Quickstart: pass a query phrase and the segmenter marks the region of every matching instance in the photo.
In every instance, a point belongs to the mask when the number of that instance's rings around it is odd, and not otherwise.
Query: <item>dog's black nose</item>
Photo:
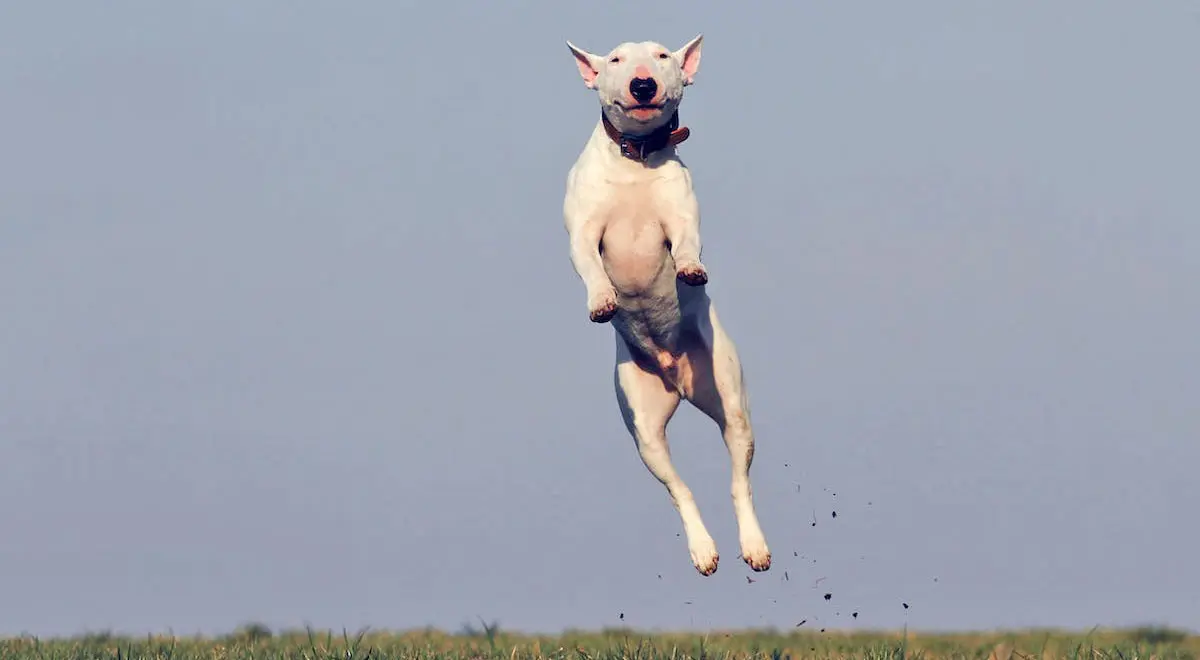
[[[630,92],[634,99],[640,103],[647,103],[653,99],[657,92],[657,84],[653,78],[634,78],[630,84]]]

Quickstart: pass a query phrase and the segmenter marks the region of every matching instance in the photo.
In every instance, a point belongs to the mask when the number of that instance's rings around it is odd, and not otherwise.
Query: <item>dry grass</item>
[[[804,658],[882,660],[1195,660],[1200,653],[1200,637],[1164,628],[1078,633],[1048,630],[967,634],[941,634],[792,631],[717,631],[706,633],[645,633],[629,629],[609,629],[597,633],[568,632],[558,636],[512,635],[490,627],[476,634],[451,635],[436,631],[340,633],[290,630],[276,635],[262,625],[249,625],[227,636],[212,638],[153,636],[133,639],[99,632],[68,639],[41,640],[25,637],[0,640],[0,660],[64,660],[87,659],[256,660],[279,659],[332,660],[410,658],[426,660],[458,659],[541,660],[668,660],[712,660]]]

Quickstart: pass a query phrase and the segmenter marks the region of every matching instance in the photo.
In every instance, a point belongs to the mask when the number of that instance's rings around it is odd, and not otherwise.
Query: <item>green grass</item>
[[[451,635],[436,631],[338,633],[307,631],[274,632],[254,623],[228,635],[214,638],[155,636],[137,638],[95,633],[64,639],[0,638],[0,660],[67,660],[84,659],[259,660],[282,659],[331,660],[411,658],[425,660],[457,659],[550,660],[727,660],[757,658],[776,660],[791,658],[885,660],[1195,660],[1200,654],[1200,636],[1163,628],[1077,633],[1050,630],[959,634],[937,634],[889,632],[741,631],[699,633],[648,633],[627,629],[608,629],[597,633],[568,632],[558,636],[534,636],[505,633],[490,625],[480,632]]]

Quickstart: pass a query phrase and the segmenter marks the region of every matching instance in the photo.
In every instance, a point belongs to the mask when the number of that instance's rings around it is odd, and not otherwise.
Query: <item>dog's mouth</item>
[[[638,111],[652,111],[656,110],[660,111],[664,108],[664,104],[644,103],[640,103],[628,105],[620,101],[614,102],[620,107],[627,112]]]
[[[663,115],[665,104],[646,103],[626,104],[619,101],[617,103],[625,115],[636,121],[644,123],[653,121]]]

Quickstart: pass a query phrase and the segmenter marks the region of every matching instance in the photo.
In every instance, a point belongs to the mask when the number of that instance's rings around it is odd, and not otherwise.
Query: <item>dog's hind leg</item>
[[[673,504],[681,518],[693,564],[702,575],[709,576],[717,570],[719,558],[715,544],[703,522],[691,491],[672,465],[666,434],[666,426],[678,407],[681,397],[679,393],[668,388],[660,376],[644,368],[633,359],[624,340],[617,336],[617,361],[614,371],[614,381],[618,403],[627,428],[634,439],[641,458],[647,468],[666,488]]]
[[[771,555],[755,512],[749,475],[755,448],[755,441],[751,423],[748,396],[744,385],[742,369],[735,345],[720,324],[714,306],[706,300],[702,309],[697,310],[696,330],[687,333],[680,339],[691,365],[689,401],[718,424],[731,458],[732,470],[731,492],[738,526],[742,559],[755,571],[769,570]]]

